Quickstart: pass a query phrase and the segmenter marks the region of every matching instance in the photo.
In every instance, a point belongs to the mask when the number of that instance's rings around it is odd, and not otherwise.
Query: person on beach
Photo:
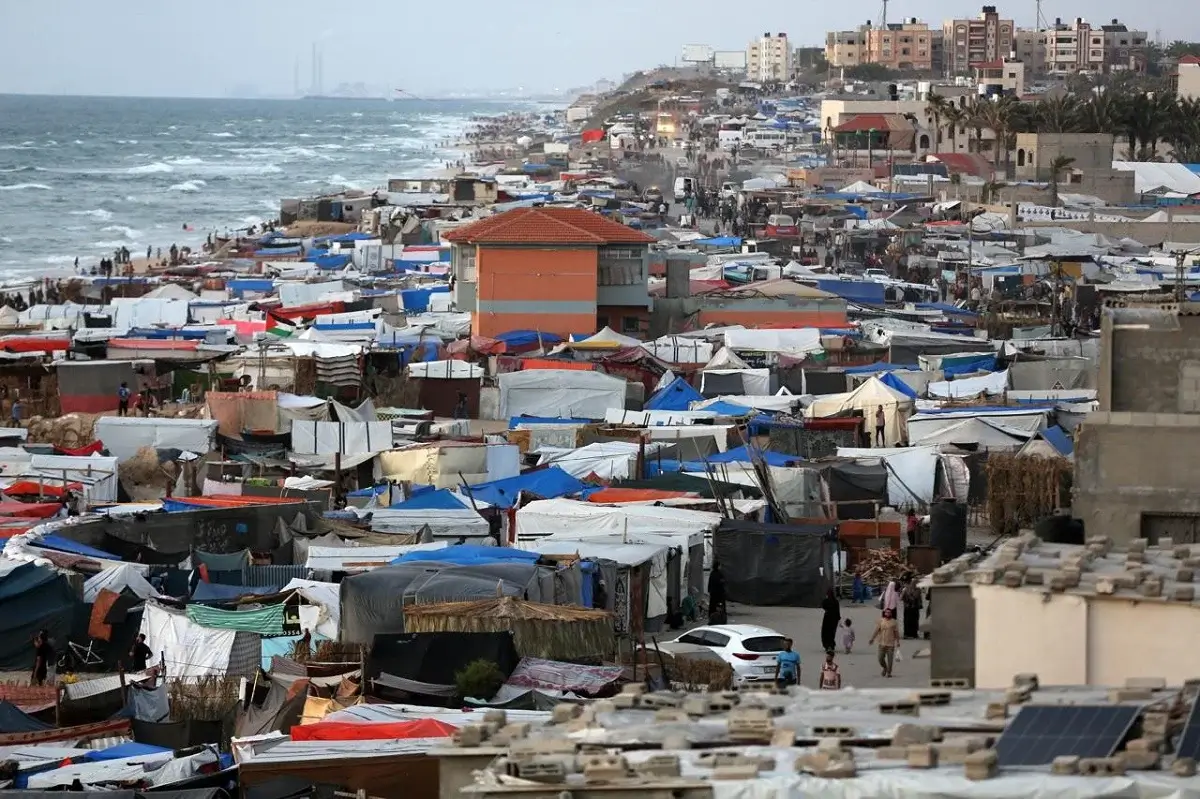
[[[118,416],[128,416],[128,411],[129,402],[131,395],[131,391],[126,383],[122,382],[117,392],[118,404]]]

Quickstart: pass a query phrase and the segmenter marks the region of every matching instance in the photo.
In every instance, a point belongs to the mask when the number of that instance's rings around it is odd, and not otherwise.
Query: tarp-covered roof
[[[688,410],[693,402],[701,402],[705,398],[683,378],[677,377],[667,386],[657,391],[647,400],[643,406],[645,410],[656,410],[679,411]]]
[[[553,498],[577,494],[585,488],[585,484],[556,465],[548,468],[535,470],[517,476],[471,486],[465,489],[471,496],[495,506],[506,508],[513,507],[520,492],[525,492],[545,498]]]

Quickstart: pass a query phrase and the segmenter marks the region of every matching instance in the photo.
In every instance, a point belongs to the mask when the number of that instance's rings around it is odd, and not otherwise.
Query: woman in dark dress
[[[900,598],[903,609],[903,620],[902,631],[904,639],[915,639],[919,637],[920,613],[922,606],[922,594],[915,579],[910,576],[906,579]]]
[[[826,598],[822,602],[823,615],[821,629],[821,635],[822,651],[835,649],[837,629],[841,619],[840,604],[834,591],[831,587],[827,592]]]

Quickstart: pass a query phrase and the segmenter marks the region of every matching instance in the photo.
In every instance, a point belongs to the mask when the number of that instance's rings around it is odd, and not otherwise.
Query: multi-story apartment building
[[[1013,50],[1015,28],[1012,19],[1001,19],[995,6],[983,6],[978,18],[946,20],[943,25],[945,71],[949,74],[969,74],[973,64],[991,62],[1008,56]]]
[[[1044,32],[1036,29],[1019,29],[1015,32],[1013,49],[1017,57],[1025,66],[1026,75],[1035,75],[1042,74],[1046,69],[1046,49]]]
[[[866,57],[869,27],[864,26],[854,30],[840,31],[834,31],[827,33],[825,52],[826,61],[832,66],[840,68],[857,66],[864,63],[869,63]]]
[[[1066,24],[1057,18],[1054,27],[1042,32],[1045,52],[1045,71],[1056,74],[1099,73],[1105,71],[1105,32],[1080,18],[1076,18],[1072,23]]]
[[[913,18],[902,23],[872,28],[867,33],[867,43],[868,63],[875,63],[891,69],[904,70],[930,71],[932,64],[932,52],[933,34],[928,25]]]
[[[1146,67],[1145,52],[1148,42],[1148,34],[1144,31],[1132,31],[1117,19],[1112,19],[1110,24],[1101,26],[1104,38],[1105,66],[1108,71],[1122,71],[1126,70],[1141,71]]]
[[[749,79],[764,82],[787,82],[791,77],[791,66],[792,50],[789,44],[787,34],[782,32],[774,35],[767,31],[761,38],[751,42],[747,49],[747,75]]]

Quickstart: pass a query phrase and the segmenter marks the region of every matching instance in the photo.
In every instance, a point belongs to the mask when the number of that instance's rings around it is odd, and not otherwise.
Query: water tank
[[[944,500],[931,506],[930,513],[930,528],[931,544],[938,549],[942,564],[963,554],[966,548],[967,505],[951,500]]]

